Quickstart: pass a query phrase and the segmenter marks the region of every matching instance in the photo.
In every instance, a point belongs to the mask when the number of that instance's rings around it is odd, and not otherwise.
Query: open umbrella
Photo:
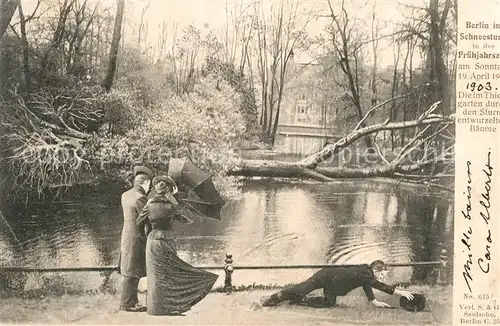
[[[221,210],[225,202],[220,195],[213,184],[212,175],[204,171],[194,164],[187,157],[183,158],[170,158],[168,175],[172,177],[177,183],[179,190],[175,197],[191,215],[220,219]]]

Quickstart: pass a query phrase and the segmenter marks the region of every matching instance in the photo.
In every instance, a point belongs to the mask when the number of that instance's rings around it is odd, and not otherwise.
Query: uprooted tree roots
[[[394,122],[388,120],[384,122],[361,127],[366,118],[381,105],[372,108],[351,132],[333,144],[328,144],[324,148],[301,161],[295,162],[252,160],[243,160],[228,170],[228,175],[251,177],[297,178],[324,181],[330,181],[336,178],[394,177],[434,184],[442,180],[450,181],[453,175],[454,145],[453,116],[441,116],[433,113],[441,102],[436,102],[429,109],[414,120]],[[1,115],[2,145],[8,150],[3,153],[3,160],[7,160],[17,183],[13,186],[34,188],[40,193],[55,185],[70,185],[79,181],[83,172],[92,170],[92,165],[82,150],[91,137],[92,130],[102,125],[104,112],[95,102],[95,96],[89,93],[72,90],[70,94],[61,94],[55,95],[49,92],[38,93],[26,98],[16,94],[9,103],[0,103],[8,114]],[[374,138],[372,151],[379,157],[379,163],[365,167],[325,167],[321,163],[333,159],[354,143],[368,136]],[[413,135],[393,157],[386,157],[382,152],[377,141],[377,135],[380,131],[413,130]]]
[[[0,103],[4,110],[0,120],[2,132],[1,139],[6,149],[3,159],[7,161],[12,175],[17,176],[14,180],[14,190],[27,186],[35,189],[40,193],[45,189],[55,184],[70,184],[76,181],[82,171],[89,168],[89,162],[84,158],[82,150],[84,145],[91,135],[88,131],[92,128],[91,124],[98,125],[104,112],[91,103],[96,99],[87,92],[80,92],[70,89],[67,94],[59,93],[55,94],[49,91],[41,91],[26,97],[13,93],[10,101]]]

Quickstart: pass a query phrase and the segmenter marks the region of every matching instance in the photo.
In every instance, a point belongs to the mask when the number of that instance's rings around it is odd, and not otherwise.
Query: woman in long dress
[[[160,176],[153,179],[153,184],[155,191],[155,196],[150,199],[137,219],[137,225],[145,227],[148,234],[146,246],[147,299],[147,313],[151,315],[168,315],[186,312],[203,299],[210,291],[217,279],[218,275],[194,267],[182,260],[177,256],[173,226],[175,221],[181,221],[189,224],[193,221],[182,215],[179,210],[179,206],[171,199],[176,186],[174,180],[167,176]]]

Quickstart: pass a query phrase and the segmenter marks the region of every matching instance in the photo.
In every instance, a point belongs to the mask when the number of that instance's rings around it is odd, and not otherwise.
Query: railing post
[[[99,273],[103,278],[100,288],[100,291],[103,293],[112,292],[112,290],[110,287],[110,279],[112,272],[113,271],[103,271]]]
[[[447,284],[447,268],[448,258],[447,251],[444,247],[441,251],[440,255],[440,259],[441,265],[439,269],[438,280],[438,284],[443,285]]]
[[[228,293],[232,293],[232,283],[233,263],[232,254],[230,253],[226,253],[225,264],[224,268],[225,274],[224,290]]]

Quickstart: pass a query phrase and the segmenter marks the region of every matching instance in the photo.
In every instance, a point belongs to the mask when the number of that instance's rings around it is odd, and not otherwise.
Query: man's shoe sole
[[[130,312],[144,312],[148,309],[146,308],[120,308],[120,310]]]

